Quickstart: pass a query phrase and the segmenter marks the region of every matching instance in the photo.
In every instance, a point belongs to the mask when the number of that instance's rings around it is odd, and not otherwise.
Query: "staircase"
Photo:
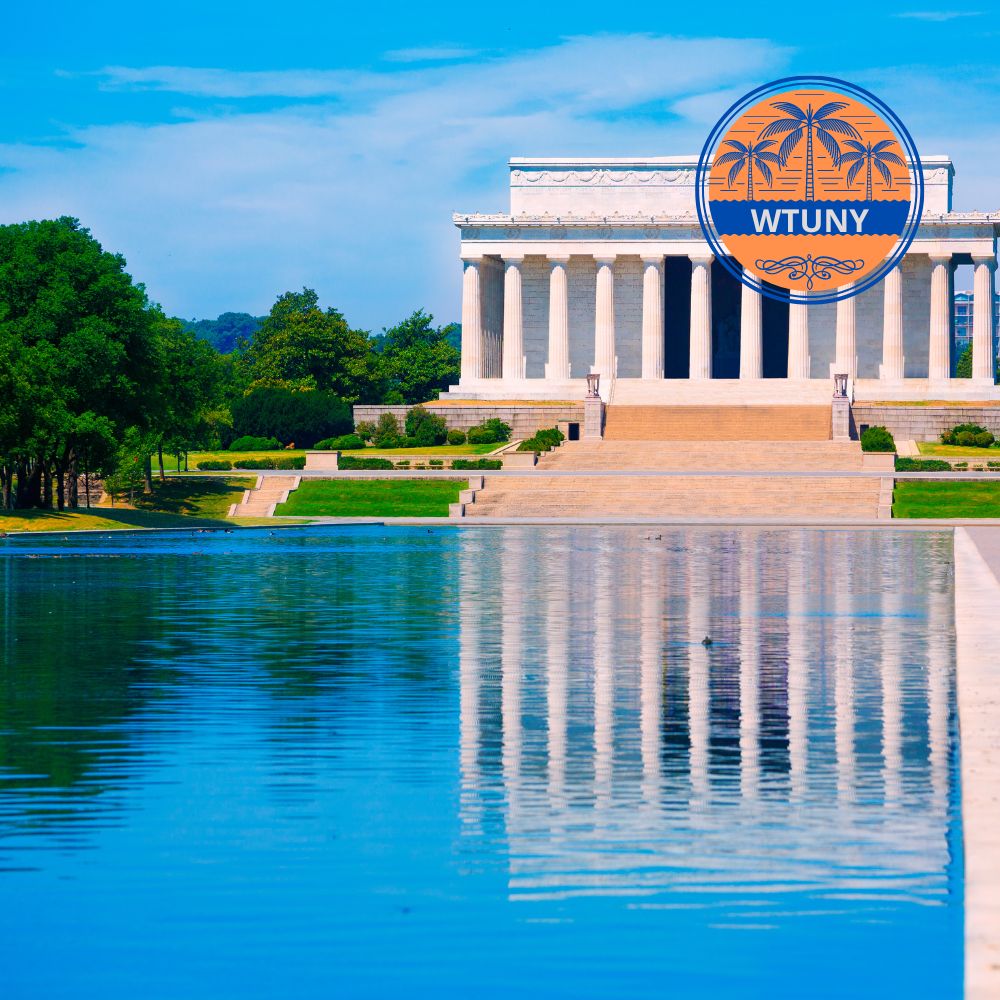
[[[287,501],[289,493],[298,488],[301,480],[301,476],[258,476],[254,489],[245,491],[241,503],[231,505],[228,517],[272,517],[276,506]]]
[[[522,477],[486,477],[483,490],[476,493],[475,502],[465,507],[465,517],[674,517],[706,521],[730,518],[847,519],[874,519],[879,516],[881,481],[877,476],[863,478],[736,476],[699,476],[669,475],[648,477],[604,475],[549,476],[539,474]]]
[[[681,441],[688,442],[711,441],[828,441],[831,437],[831,405],[614,405],[606,407],[604,439],[611,441]]]

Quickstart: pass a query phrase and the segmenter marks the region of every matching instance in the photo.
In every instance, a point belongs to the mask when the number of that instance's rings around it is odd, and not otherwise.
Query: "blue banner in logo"
[[[889,201],[784,201],[711,201],[710,207],[713,223],[719,235],[850,235],[899,235],[906,223],[910,208],[909,200]]]

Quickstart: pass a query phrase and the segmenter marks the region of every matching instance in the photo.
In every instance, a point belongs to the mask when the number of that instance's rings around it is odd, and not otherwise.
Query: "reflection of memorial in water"
[[[509,857],[509,896],[536,899],[596,894],[647,897],[666,892],[710,893],[719,884],[742,886],[747,892],[801,890],[829,898],[868,893],[895,899],[933,900],[948,892],[953,658],[948,541],[929,535],[749,531],[666,533],[657,541],[627,530],[599,535],[588,549],[554,527],[542,561],[523,529],[468,533],[463,544],[463,581],[492,577],[502,590],[501,615],[463,604],[460,666],[462,813],[467,837],[502,831]]]

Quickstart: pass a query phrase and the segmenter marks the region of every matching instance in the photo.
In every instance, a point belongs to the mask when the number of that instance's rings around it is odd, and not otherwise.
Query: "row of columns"
[[[471,257],[464,260],[462,323],[462,380],[502,375],[505,380],[526,378],[523,317],[523,254],[503,257],[503,331],[499,372],[488,360],[484,345],[482,270],[485,258]],[[663,256],[642,257],[641,378],[651,380],[664,378]],[[689,379],[712,379],[711,254],[691,256],[690,345]],[[928,377],[932,382],[950,379],[952,288],[951,256],[932,256]],[[570,379],[569,352],[568,254],[550,257],[548,347],[544,378],[552,382]],[[992,255],[974,257],[973,378],[992,382],[995,361],[992,300],[995,260]],[[617,371],[613,266],[615,256],[596,258],[594,371],[615,378]],[[884,277],[883,349],[878,378],[889,383],[904,378],[902,274],[898,265]],[[741,304],[740,379],[763,378],[762,303],[760,294],[743,284]],[[789,307],[788,379],[811,378],[808,305],[793,302]],[[856,297],[837,302],[834,370],[857,378]]]

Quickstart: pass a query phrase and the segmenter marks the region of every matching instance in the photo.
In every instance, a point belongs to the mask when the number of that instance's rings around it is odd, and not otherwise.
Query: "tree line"
[[[301,447],[352,427],[350,405],[357,402],[418,403],[431,399],[459,377],[458,327],[439,327],[422,310],[376,335],[352,328],[339,310],[321,305],[311,289],[281,293],[266,317],[252,323],[249,337],[232,335],[235,319],[226,318],[229,352],[218,351],[199,326],[166,315],[127,271],[124,257],[108,251],[73,217],[0,226],[0,504],[6,508],[79,506],[78,480],[97,473],[117,487],[152,488],[154,463],[164,475],[163,455],[224,446],[242,434],[264,434]]]

